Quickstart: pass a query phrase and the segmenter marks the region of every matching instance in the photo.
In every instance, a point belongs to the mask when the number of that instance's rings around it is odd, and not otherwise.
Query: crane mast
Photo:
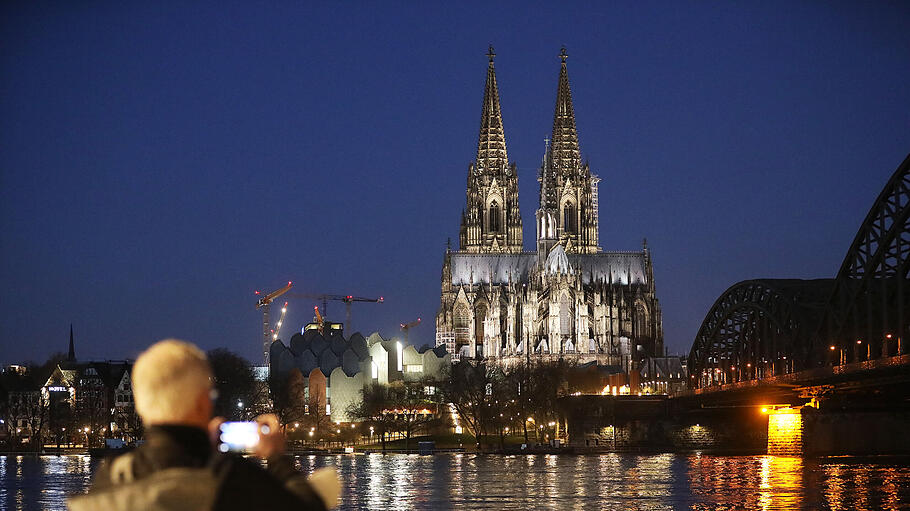
[[[265,366],[269,366],[269,348],[272,341],[277,339],[277,331],[272,330],[270,326],[270,305],[275,299],[288,292],[292,288],[292,283],[290,280],[287,285],[270,293],[263,295],[257,290],[255,294],[262,297],[257,300],[256,307],[262,310],[263,314],[262,340],[263,344],[263,358]],[[284,319],[287,307],[287,303],[285,303],[278,325],[279,328]]]

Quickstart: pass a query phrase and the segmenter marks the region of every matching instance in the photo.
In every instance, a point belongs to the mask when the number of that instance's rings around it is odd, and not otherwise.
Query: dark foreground
[[[374,454],[370,455],[297,456],[303,470],[331,464],[337,466],[344,484],[342,509],[631,509],[650,510],[693,509],[891,509],[910,508],[910,463],[904,458],[841,458],[817,460],[767,456],[647,455],[613,454],[581,456],[553,455],[512,456],[464,454],[443,454],[432,456]],[[65,496],[85,491],[98,461],[83,455],[58,456],[0,456],[0,510],[65,509]]]

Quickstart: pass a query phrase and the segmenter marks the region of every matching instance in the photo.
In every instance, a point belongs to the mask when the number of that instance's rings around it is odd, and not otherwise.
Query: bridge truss
[[[752,380],[827,365],[844,364],[907,353],[910,294],[908,275],[910,266],[910,154],[882,190],[860,228],[835,279],[803,280],[766,279],[740,282],[727,289],[717,300],[707,314],[695,338],[689,357],[690,386],[697,388],[746,380]]]

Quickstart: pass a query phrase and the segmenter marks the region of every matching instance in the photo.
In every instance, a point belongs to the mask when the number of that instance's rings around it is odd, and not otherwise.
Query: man
[[[204,353],[192,344],[172,339],[158,342],[139,356],[133,368],[132,381],[136,409],[144,424],[146,441],[142,446],[103,465],[96,474],[91,491],[86,495],[71,499],[68,506],[75,511],[86,509],[176,509],[209,510],[303,509],[322,510],[334,506],[338,491],[337,477],[323,473],[315,490],[284,455],[286,443],[275,415],[266,415],[256,419],[260,424],[259,441],[252,455],[266,462],[268,468],[240,456],[219,453],[211,439],[216,438],[222,418],[212,418],[213,404],[212,372]]]

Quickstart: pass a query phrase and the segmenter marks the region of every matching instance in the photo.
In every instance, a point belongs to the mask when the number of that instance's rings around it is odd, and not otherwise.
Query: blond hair
[[[132,384],[136,410],[146,425],[156,424],[179,423],[184,419],[193,415],[200,393],[209,393],[212,387],[212,371],[205,354],[193,344],[175,339],[167,339],[155,343],[139,356],[132,371]]]

